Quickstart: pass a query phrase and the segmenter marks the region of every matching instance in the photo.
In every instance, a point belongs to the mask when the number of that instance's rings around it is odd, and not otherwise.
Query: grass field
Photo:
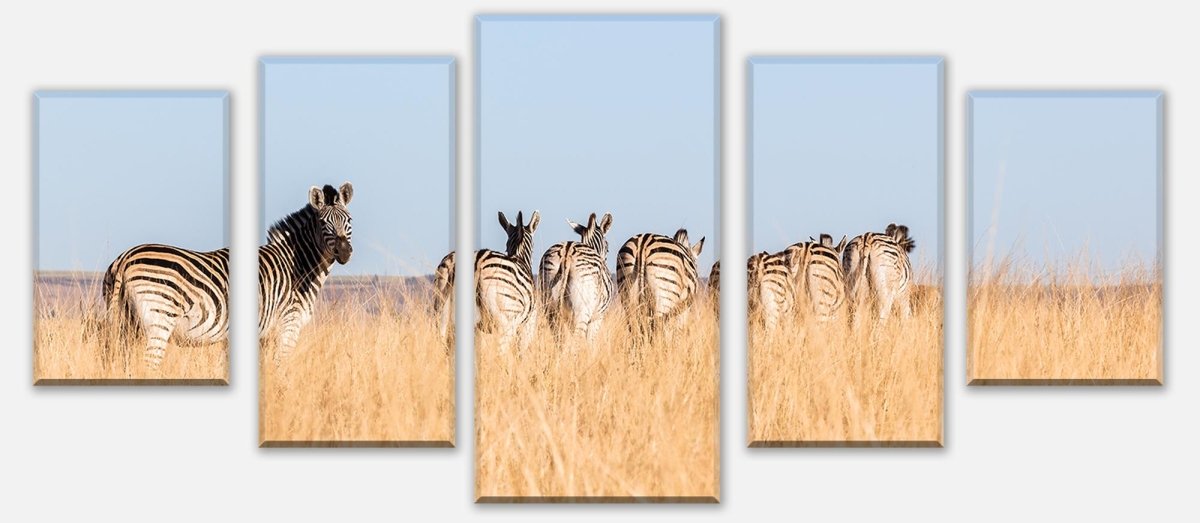
[[[1162,360],[1162,279],[1154,270],[1134,265],[1111,275],[1088,269],[1086,262],[1064,269],[1053,267],[1037,270],[1005,260],[992,270],[975,269],[969,290],[968,377],[970,384],[1058,385],[1161,385],[1163,377]]]
[[[559,343],[543,324],[527,353],[499,354],[494,335],[477,334],[476,390],[476,497],[481,501],[680,501],[715,502],[719,496],[718,429],[718,331],[716,313],[703,298],[692,305],[688,326],[652,343],[632,338],[619,305],[610,309],[594,346],[581,341]]]
[[[896,317],[884,323],[865,321],[856,331],[850,327],[847,315],[831,322],[803,321],[769,333],[755,324],[749,330],[749,445],[757,447],[790,446],[940,446],[942,441],[942,382],[943,312],[940,286],[918,285],[913,292],[913,316],[906,321]]]
[[[301,342],[277,369],[271,347],[260,352],[260,439],[263,446],[450,446],[454,445],[454,352],[440,341],[430,309],[429,278],[331,277],[322,291],[313,321],[301,331]]]
[[[107,327],[105,306],[102,302],[101,274],[89,272],[38,272],[34,281],[34,382],[38,385],[72,385],[95,384],[125,385],[182,384],[224,384],[228,382],[228,343],[193,346],[180,346],[172,342],[168,345],[161,367],[155,371],[147,370],[143,362],[144,342],[132,336],[124,337]]]

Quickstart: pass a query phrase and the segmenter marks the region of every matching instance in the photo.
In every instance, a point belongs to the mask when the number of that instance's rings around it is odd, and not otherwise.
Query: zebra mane
[[[304,207],[275,222],[268,230],[267,235],[268,243],[286,243],[293,240],[293,235],[299,230],[307,229],[317,218],[315,209],[310,205],[305,205]]]

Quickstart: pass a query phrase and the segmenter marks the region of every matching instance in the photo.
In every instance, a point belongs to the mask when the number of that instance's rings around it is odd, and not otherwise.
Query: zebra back
[[[834,246],[831,236],[824,234],[816,241],[796,243],[786,248],[783,252],[796,297],[806,300],[810,310],[818,319],[826,320],[836,315],[846,301],[845,279],[839,256],[839,247],[845,244],[845,238],[838,246]]]
[[[499,221],[508,236],[505,253],[484,249],[477,251],[475,262],[476,288],[476,302],[480,312],[480,324],[486,331],[496,326],[509,330],[535,320],[534,288],[531,261],[534,233],[540,220],[540,215],[536,210],[532,215],[529,224],[525,224],[522,211],[518,213],[516,224],[510,223],[503,212],[498,213]]]
[[[686,229],[679,229],[673,237],[650,233],[643,233],[633,237],[624,243],[618,253],[617,274],[617,284],[623,305],[633,321],[650,320],[651,322],[677,314],[687,308],[693,300],[698,287],[696,260],[702,249],[705,238],[693,245],[688,242]]]

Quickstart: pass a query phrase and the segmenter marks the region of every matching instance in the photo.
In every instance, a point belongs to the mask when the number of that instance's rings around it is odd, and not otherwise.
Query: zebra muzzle
[[[340,240],[335,244],[334,253],[335,257],[339,264],[346,264],[350,258],[353,250],[349,241],[345,240]]]

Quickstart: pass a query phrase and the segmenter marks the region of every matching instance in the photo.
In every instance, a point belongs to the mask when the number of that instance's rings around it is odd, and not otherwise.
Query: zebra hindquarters
[[[578,337],[584,337],[590,344],[595,342],[602,322],[611,299],[612,282],[606,266],[601,262],[593,260],[579,262],[569,269],[563,268],[570,271],[566,284],[566,302],[574,324],[574,334]]]
[[[836,266],[814,264],[809,267],[806,284],[808,301],[815,318],[820,322],[826,322],[840,318],[845,305],[846,297],[844,278]]]
[[[439,335],[448,350],[454,346],[455,326],[454,318],[455,288],[456,272],[454,251],[446,254],[436,267],[433,288],[433,310]]]

